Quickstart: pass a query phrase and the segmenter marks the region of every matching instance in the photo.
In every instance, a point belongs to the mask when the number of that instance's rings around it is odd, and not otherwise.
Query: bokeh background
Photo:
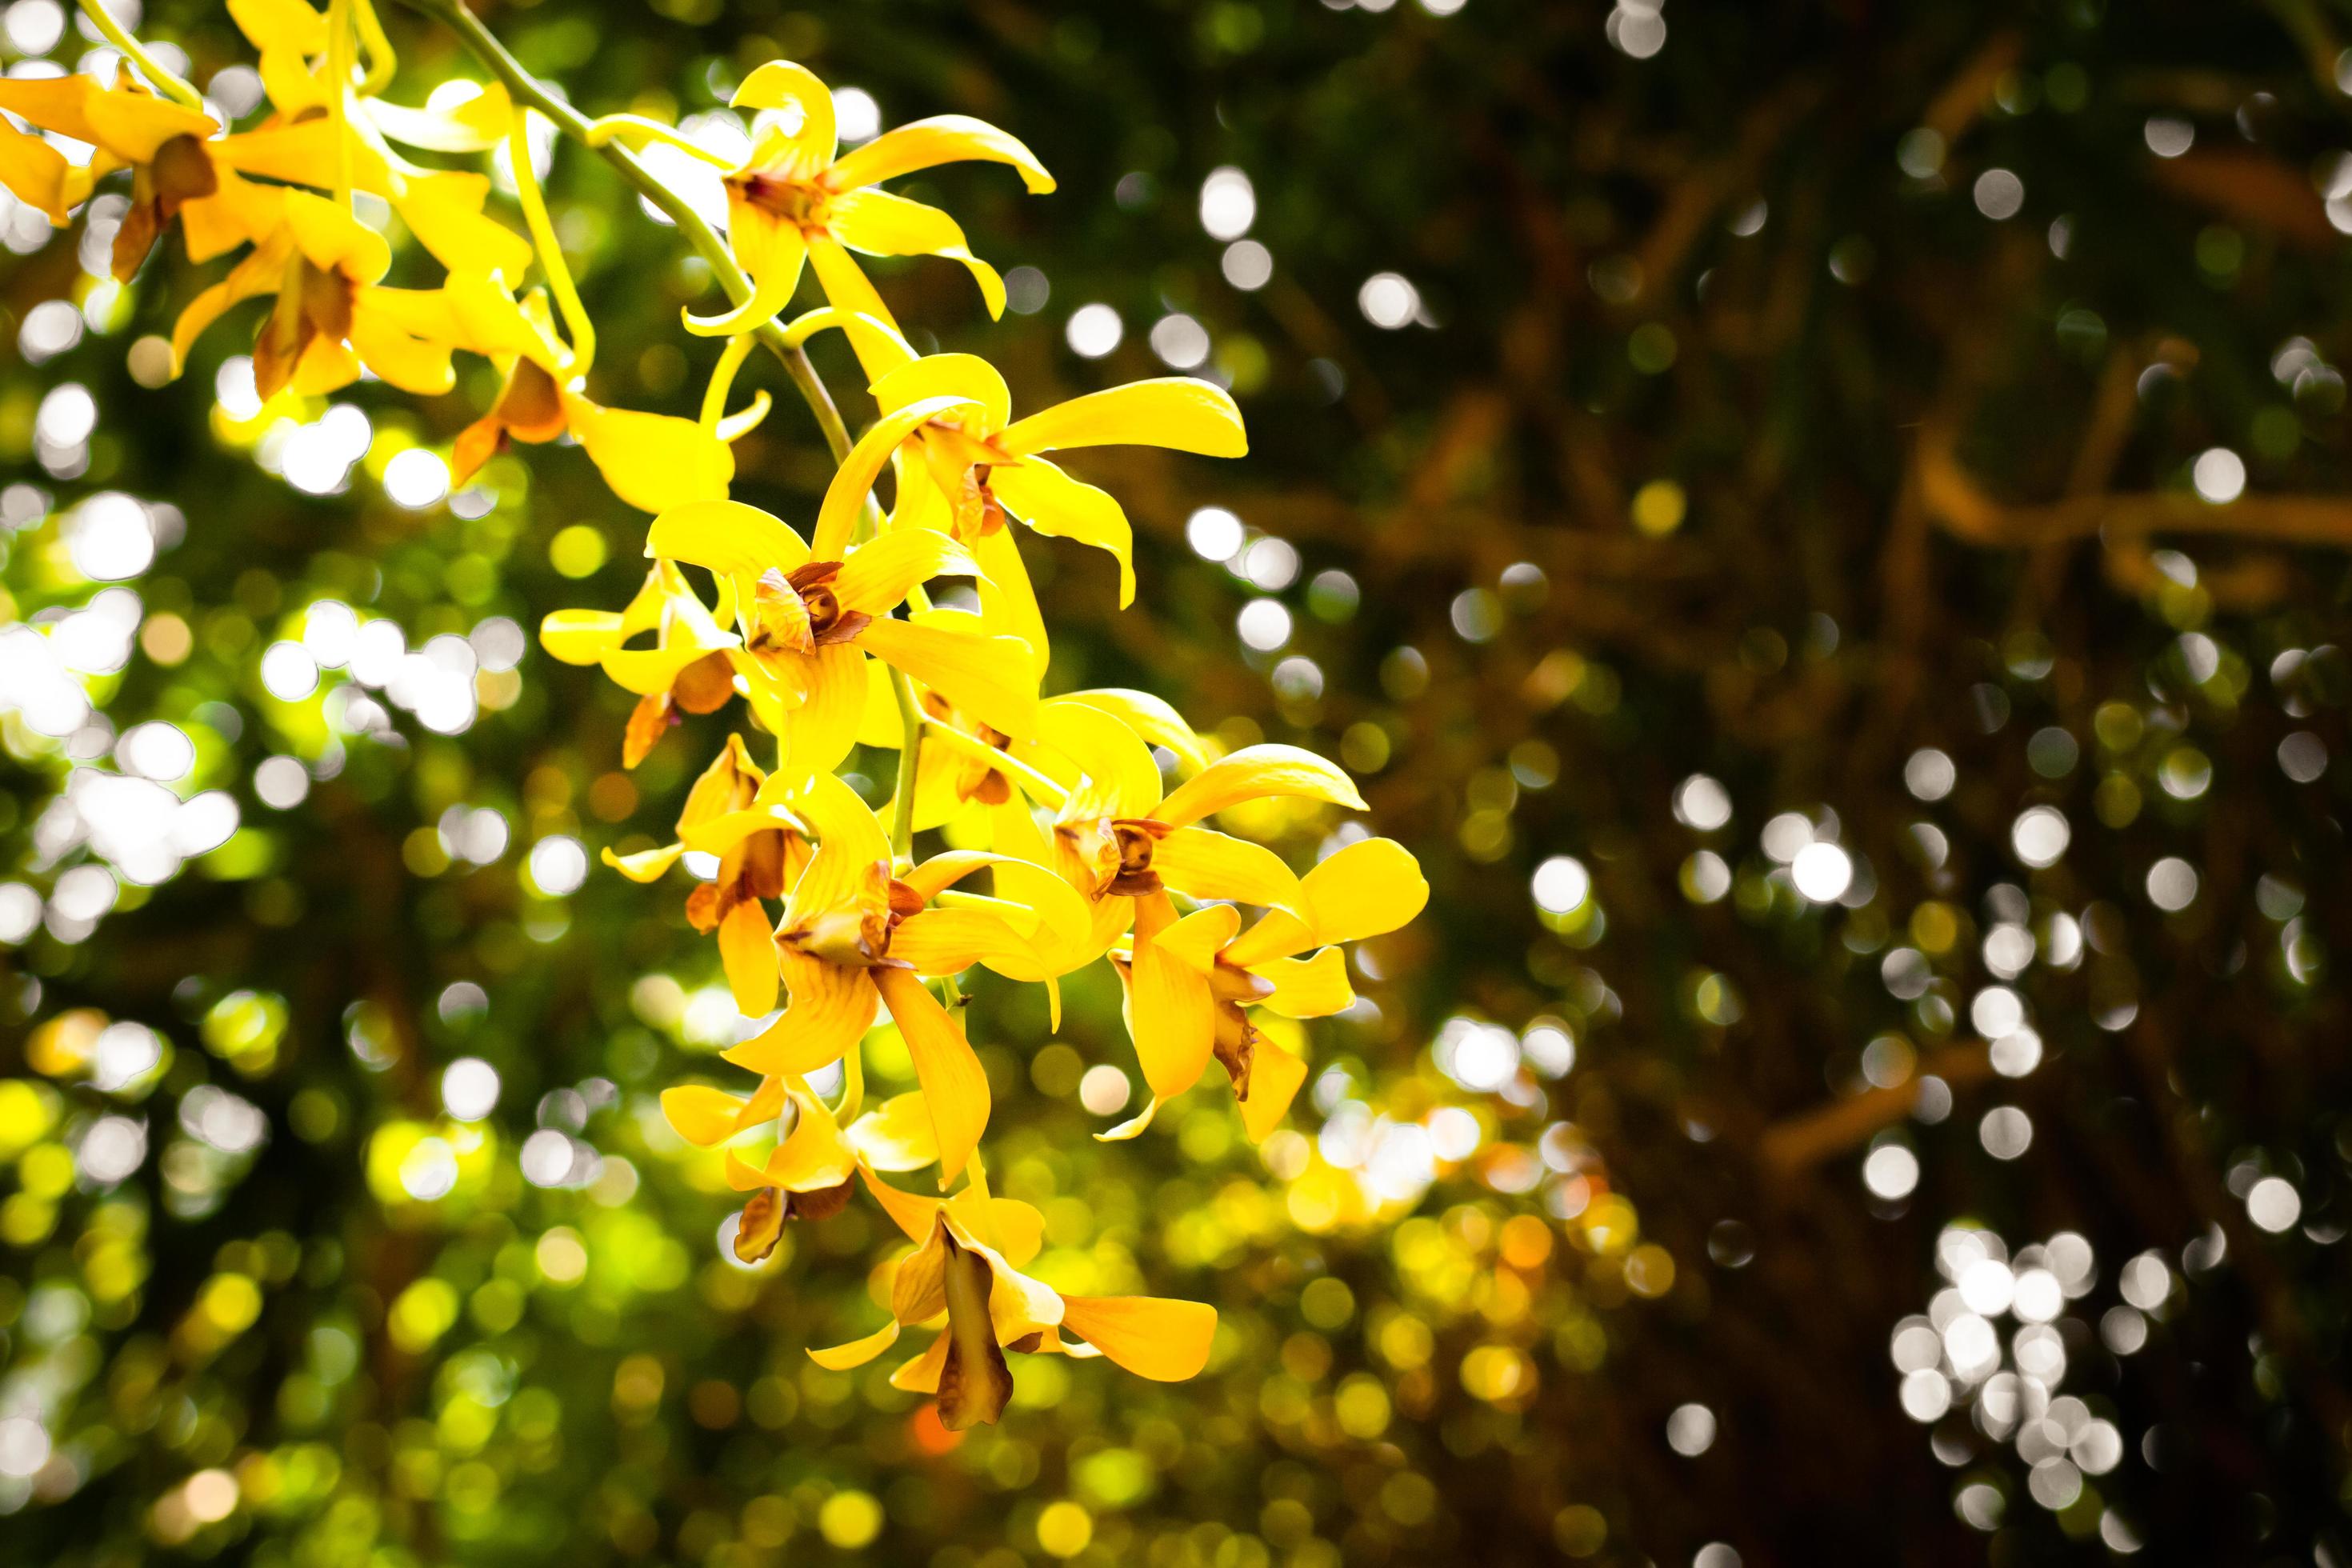
[[[1008,274],[1014,309],[992,326],[952,265],[876,266],[918,343],[990,353],[1025,408],[1174,366],[1230,383],[1254,437],[1238,464],[1106,451],[1079,462],[1137,521],[1142,595],[1121,616],[1108,563],[1076,547],[1031,552],[1056,626],[1056,685],[1147,684],[1228,743],[1294,740],[1341,756],[1433,884],[1427,915],[1365,952],[1361,1006],[1311,1031],[1311,1088],[1262,1150],[1209,1093],[1135,1143],[1097,1145],[1130,1065],[1107,974],[1078,986],[1057,1041],[1034,998],[979,992],[1003,1187],[1045,1207],[1054,1279],[1213,1300],[1225,1323],[1208,1374],[1170,1388],[1036,1357],[1002,1426],[952,1436],[882,1376],[820,1372],[802,1350],[866,1331],[887,1237],[861,1205],[744,1271],[716,1245],[729,1194],[661,1126],[652,1095],[712,1063],[738,1021],[677,900],[592,868],[596,850],[663,839],[715,721],[621,773],[622,693],[535,650],[540,615],[628,595],[643,531],[575,449],[501,459],[454,497],[435,455],[495,392],[486,368],[436,403],[356,388],[330,405],[256,406],[240,328],[216,330],[173,385],[147,342],[205,280],[170,241],[131,289],[102,281],[114,196],[65,234],[11,206],[0,230],[0,1561],[39,1564],[871,1561],[983,1568],[1066,1559],[1170,1568],[1436,1562],[2345,1563],[2347,1019],[2332,955],[2345,947],[2346,447],[2352,13],[2332,1],[1727,5],[1586,0],[842,1],[547,0],[484,13],[525,62],[588,109],[708,117],[752,66],[782,55],[849,89],[848,131],[956,110],[1007,125],[1061,177],[1050,199],[974,165],[919,179]],[[691,413],[711,353],[675,330],[707,282],[604,168],[560,151],[551,196],[602,332],[605,400]],[[778,409],[739,449],[739,497],[804,519],[830,468],[787,383],[755,358]],[[216,5],[156,0],[144,23],[232,112],[256,113],[248,52]],[[7,70],[90,57],[56,0],[0,10]],[[404,100],[478,72],[430,23],[397,15]],[[817,346],[853,423],[869,413],[837,342]],[[1333,821],[1258,823],[1303,863]]]

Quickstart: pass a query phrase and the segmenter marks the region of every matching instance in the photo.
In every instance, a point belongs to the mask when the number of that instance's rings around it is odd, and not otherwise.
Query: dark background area
[[[537,652],[467,733],[352,740],[295,810],[256,804],[261,759],[325,754],[320,706],[268,697],[256,657],[331,595],[425,637],[629,595],[643,530],[575,450],[534,449],[487,469],[473,517],[386,500],[376,457],[315,500],[266,471],[208,393],[252,312],[209,334],[180,384],[141,385],[125,354],[214,276],[166,241],[112,328],[45,358],[23,347],[38,303],[90,293],[71,232],[0,264],[0,458],[47,498],[0,544],[15,619],[90,598],[59,540],[71,508],[101,489],[176,505],[186,531],[133,589],[191,628],[193,652],[94,683],[118,730],[153,716],[202,731],[197,781],[239,797],[246,833],[71,942],[43,933],[0,953],[0,1068],[36,1090],[1,1105],[0,1409],[41,1414],[59,1458],[1,1492],[0,1560],[46,1563],[819,1560],[836,1550],[952,1568],[1040,1560],[1039,1510],[1070,1498],[1093,1523],[1081,1560],[1162,1565],[1435,1562],[1800,1563],[2344,1562],[2347,1440],[2345,906],[2344,381],[2352,135],[2336,5],[1465,5],[775,4],[543,2],[482,13],[523,60],[593,112],[704,113],[772,57],[872,94],[887,124],[952,110],[1023,136],[1062,183],[1046,199],[977,165],[911,179],[1041,306],[991,325],[951,263],[873,265],[918,346],[987,353],[1024,409],[1167,369],[1150,344],[1163,317],[1197,321],[1250,424],[1251,456],[1230,465],[1114,448],[1071,462],[1128,505],[1142,591],[1123,615],[1107,562],[1072,545],[1030,551],[1056,638],[1053,686],[1149,685],[1203,731],[1338,754],[1432,881],[1429,912],[1371,952],[1373,1016],[1317,1025],[1287,1152],[1262,1158],[1206,1090],[1137,1143],[1097,1145],[1034,997],[980,988],[1010,1183],[1109,1279],[1218,1303],[1228,1329],[1208,1375],[1168,1388],[1061,1367],[952,1448],[884,1373],[818,1374],[801,1351],[866,1331],[881,1230],[856,1212],[800,1235],[778,1268],[733,1271],[708,1239],[726,1208],[653,1128],[651,1095],[709,1061],[650,975],[717,983],[675,895],[597,871],[569,899],[540,898],[517,869],[535,839],[661,840],[717,721],[615,785],[624,695]],[[691,414],[714,351],[676,329],[714,295],[601,164],[562,148],[549,191],[604,342],[594,390],[607,402]],[[1990,1232],[2002,1259],[2063,1278],[2061,1375],[1943,1379],[1949,1414],[1909,1415],[1900,1340]],[[1479,1118],[1481,1146],[1405,1201],[1370,1205],[1326,1158],[1359,1113],[1406,1125],[1455,1104]],[[805,522],[831,468],[788,383],[754,357],[778,408],[738,449],[737,497]],[[505,1092],[446,1200],[403,1197],[402,1152],[443,1133],[440,1070],[469,1054],[497,1067]],[[0,851],[46,897],[60,876],[37,830],[66,762],[10,717]],[[75,1008],[152,1026],[172,1055],[134,1100],[91,1085]],[[488,369],[442,400],[354,388],[378,434],[445,446],[496,391]],[[1219,167],[1247,175],[1271,279],[1237,289],[1199,199]],[[1532,1044],[1507,1089],[1460,1069],[1465,1029],[1550,1022],[1576,1042],[1570,1071]],[[529,1182],[517,1151],[551,1124],[634,1172],[583,1193]],[[148,1159],[120,1184],[53,1174],[104,1114],[147,1118]],[[250,55],[215,8],[171,3],[142,29],[186,47],[199,83]],[[100,409],[82,474],[40,473],[37,411],[68,381]],[[1296,571],[1202,560],[1185,530],[1206,505],[1296,549]],[[446,31],[390,12],[405,102],[471,68]],[[1085,1064],[1129,1062],[1108,975],[1074,983],[1066,1046]],[[232,1155],[194,1136],[190,1093],[209,1083],[264,1112],[267,1143]],[[499,810],[511,841],[480,869],[434,847],[453,806]],[[1806,898],[1775,845],[1835,841],[1853,871],[1843,900]],[[1590,897],[1548,915],[1530,880],[1563,855],[1590,872]],[[1295,615],[1286,647],[1252,651],[1234,622],[1261,595]],[[1074,353],[1066,324],[1097,301],[1125,323],[1107,359]],[[2070,825],[2063,857],[2028,865],[2019,816],[2042,806]],[[607,546],[583,576],[558,571],[551,542],[585,523]],[[837,341],[816,355],[854,424],[871,414]],[[191,1520],[191,1475],[235,1475],[234,1511]],[[551,1278],[550,1227],[585,1239],[585,1279]],[[1991,1313],[2007,1373],[2049,1348]]]

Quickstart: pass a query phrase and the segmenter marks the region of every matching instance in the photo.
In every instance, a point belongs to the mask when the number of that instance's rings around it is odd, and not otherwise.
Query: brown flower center
[[[925,900],[914,889],[892,878],[885,884],[883,903],[877,908],[861,899],[834,909],[818,911],[793,930],[780,933],[777,940],[793,950],[844,968],[906,967],[888,956],[890,936],[899,923],[923,908]],[[879,861],[872,871],[877,879],[887,876]]]
[[[217,173],[202,142],[192,134],[184,133],[165,140],[157,149],[147,172],[157,198],[166,205],[166,216],[175,212],[182,203],[215,195],[218,188]]]
[[[685,909],[690,924],[701,934],[711,934],[738,906],[785,898],[794,879],[797,864],[805,862],[807,844],[790,829],[781,828],[754,831],[724,854],[715,879],[698,885],[688,897]]]
[[[1116,895],[1140,896],[1160,891],[1163,884],[1151,868],[1156,841],[1169,831],[1163,825],[1145,819],[1118,819],[1111,824],[1112,837],[1118,854],[1118,868],[1107,890]]]
[[[823,227],[826,220],[827,192],[806,182],[753,171],[725,181],[732,196],[804,230]]]
[[[1096,898],[1113,895],[1141,896],[1160,891],[1163,886],[1152,868],[1154,845],[1171,829],[1152,820],[1097,818],[1060,824],[1055,830],[1065,872],[1082,886],[1092,883]]]
[[[958,799],[992,805],[1004,804],[1013,797],[1012,783],[1003,770],[959,750],[955,754]],[[928,689],[919,700],[923,711],[961,731],[968,723],[973,738],[997,752],[1009,752],[1012,738],[982,722],[966,720],[944,700]]]
[[[1007,514],[988,483],[991,468],[986,465],[975,465],[965,471],[955,506],[954,532],[959,539],[973,539],[998,532],[1007,524]]]
[[[872,621],[871,615],[842,607],[833,585],[842,568],[839,562],[810,563],[787,574],[772,567],[761,577],[752,611],[753,628],[745,645],[750,652],[762,653],[784,650],[812,655],[819,647],[849,642]]]
[[[820,1220],[831,1217],[845,1208],[852,1195],[853,1183],[846,1182],[803,1193],[762,1187],[751,1196],[741,1212],[732,1247],[739,1260],[749,1265],[767,1258],[780,1244],[784,1226],[793,1220]]]
[[[1213,1047],[1214,1058],[1228,1072],[1238,1100],[1246,1102],[1252,1068],[1260,1036],[1238,1005],[1225,1003],[1216,1009],[1216,1024]]]
[[[671,694],[677,707],[689,713],[707,714],[723,707],[733,694],[733,668],[723,652],[713,652],[687,666],[674,680]]]
[[[1003,805],[1013,797],[1011,781],[1003,770],[971,763],[959,786],[961,797],[990,805]],[[982,722],[976,725],[976,738],[998,752],[1009,752],[1012,738]],[[979,773],[977,780],[969,776],[973,773]]]
[[[562,433],[566,422],[560,392],[554,377],[536,362],[523,358],[517,362],[493,411],[500,421],[518,437],[530,441],[546,441]]]
[[[265,400],[291,382],[302,357],[317,340],[339,344],[349,338],[357,290],[357,283],[339,270],[319,268],[297,249],[289,261],[286,278],[276,306],[258,334],[254,357],[257,389]]]
[[[111,257],[112,274],[118,280],[129,282],[184,202],[211,195],[218,189],[217,174],[201,142],[191,134],[180,134],[163,142],[148,163],[137,166],[133,172],[131,203],[116,232]]]

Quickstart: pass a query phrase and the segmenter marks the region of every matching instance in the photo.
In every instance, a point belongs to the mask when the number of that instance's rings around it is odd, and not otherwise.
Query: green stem
[[[898,771],[892,838],[894,856],[911,864],[914,813],[919,756],[923,735],[923,718],[908,677],[894,667],[888,670],[902,728],[901,745]]]
[[[856,1121],[863,1108],[865,1084],[862,1059],[862,1043],[853,1043],[843,1057],[844,1083],[839,1101],[833,1110],[838,1123],[845,1128]]]
[[[109,43],[132,61],[163,95],[200,114],[207,112],[202,97],[197,89],[157,62],[141,41],[116,19],[102,0],[80,0],[80,8]]]
[[[602,116],[590,122],[591,145],[601,147],[608,140],[635,138],[637,142],[660,142],[723,171],[733,168],[732,161],[682,134],[675,127],[626,112]]]

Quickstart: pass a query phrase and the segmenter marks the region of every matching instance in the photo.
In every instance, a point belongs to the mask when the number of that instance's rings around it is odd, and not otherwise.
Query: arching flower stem
[[[368,60],[368,68],[358,90],[362,97],[377,97],[389,86],[397,68],[396,56],[371,0],[352,0],[352,21],[358,31],[358,38]]]
[[[80,9],[109,44],[124,54],[162,93],[189,109],[201,113],[207,112],[203,98],[194,86],[156,61],[142,42],[112,16],[102,0],[79,0]]]
[[[896,784],[896,801],[891,839],[895,858],[911,863],[913,827],[919,752],[923,734],[922,715],[907,676],[895,668],[890,670],[892,692],[903,730]]]
[[[834,1110],[835,1120],[845,1127],[856,1121],[863,1108],[865,1086],[861,1046],[847,1050],[843,1057],[844,1083],[840,1099]]]
[[[352,198],[352,139],[348,130],[348,109],[356,41],[352,23],[351,0],[330,0],[327,23],[328,34],[327,75],[330,85],[329,106],[336,157],[334,195],[337,205],[349,211]]]
[[[633,148],[651,142],[667,145],[721,170],[732,169],[735,161],[722,153],[716,153],[678,132],[676,128],[638,115],[625,112],[602,116],[589,122],[585,141],[590,147],[601,150],[607,142],[617,140]]]
[[[518,106],[512,115],[507,142],[520,205],[572,343],[567,375],[575,379],[585,374],[594,361],[596,343],[594,326],[581,300],[550,219],[534,168],[528,129],[530,109]]]

